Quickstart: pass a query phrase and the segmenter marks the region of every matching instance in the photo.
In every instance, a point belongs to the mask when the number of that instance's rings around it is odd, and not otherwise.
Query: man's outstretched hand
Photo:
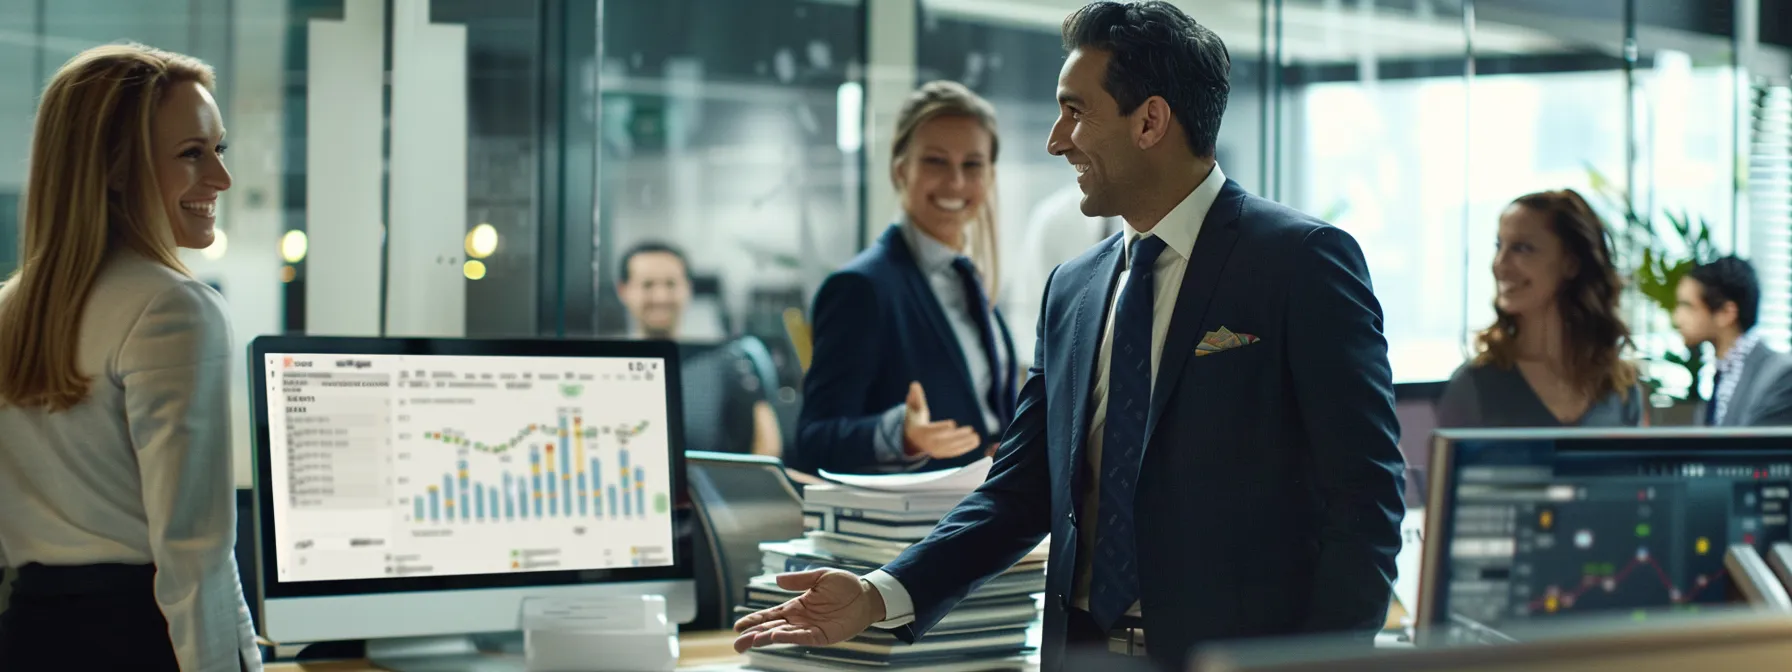
[[[739,635],[733,645],[738,653],[751,648],[779,644],[791,644],[807,646],[825,646],[840,642],[857,635],[885,617],[885,608],[882,597],[876,589],[853,573],[835,569],[822,569],[778,575],[775,580],[782,589],[805,591],[781,605],[747,615],[736,622],[734,628]]]

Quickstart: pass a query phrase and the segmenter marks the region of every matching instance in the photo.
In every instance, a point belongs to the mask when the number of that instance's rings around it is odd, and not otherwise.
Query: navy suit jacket
[[[1223,639],[1348,630],[1369,637],[1385,620],[1401,537],[1403,466],[1381,313],[1360,248],[1347,233],[1286,207],[1248,194],[1228,180],[1203,223],[1179,293],[1154,385],[1134,512],[1143,618],[1153,662],[1179,668],[1195,645]],[[884,568],[910,592],[916,620],[896,633],[908,638],[920,637],[976,586],[1011,565],[1051,534],[1042,670],[1056,672],[1063,664],[1066,619],[1076,566],[1079,511],[1096,356],[1123,257],[1118,234],[1052,272],[1037,329],[1038,355],[991,474],[926,538]],[[1257,343],[1205,356],[1194,356],[1204,334],[1223,328],[1260,337]]]
[[[788,467],[810,473],[823,469],[838,473],[874,472],[879,463],[873,446],[882,414],[906,401],[911,381],[922,383],[932,421],[949,420],[976,428],[987,444],[996,439],[985,426],[979,399],[985,391],[974,389],[964,354],[939,301],[917,263],[898,226],[890,226],[877,242],[829,277],[817,292],[812,311],[813,347],[811,365],[804,378],[804,402],[799,418],[795,447],[783,456]],[[1014,375],[1012,339],[998,310],[994,317],[1008,364],[997,368],[996,375]],[[930,460],[923,470],[962,466],[983,457],[983,451],[973,451],[953,460]]]

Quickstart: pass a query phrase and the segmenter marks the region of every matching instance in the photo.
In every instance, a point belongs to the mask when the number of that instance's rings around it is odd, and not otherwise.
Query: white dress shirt
[[[154,564],[153,593],[166,620],[179,667],[185,672],[237,672],[240,662],[250,670],[262,669],[234,558],[236,524],[230,426],[230,332],[221,296],[207,285],[136,253],[121,251],[111,254],[94,284],[81,318],[76,367],[91,382],[88,399],[63,412],[0,405],[0,538],[0,565]],[[0,288],[0,302],[11,298],[10,287]]]
[[[975,391],[984,426],[978,433],[987,445],[1005,430],[990,403],[988,393],[994,383],[996,372],[1006,370],[1005,362],[1014,355],[1003,351],[1004,341],[992,315],[990,325],[999,331],[994,334],[998,360],[992,363],[983,348],[980,326],[971,317],[971,300],[959,272],[952,263],[964,254],[933,238],[905,219],[899,227],[917,265],[937,300],[958,345]],[[898,404],[885,412],[874,440],[874,451],[885,465],[895,464],[912,468],[927,461],[925,457],[910,457],[904,454],[902,435],[907,404]],[[950,366],[950,362],[933,362],[939,366]]]
[[[1216,163],[1212,170],[1199,186],[1148,232],[1140,232],[1128,224],[1122,238],[1116,244],[1122,245],[1122,269],[1115,285],[1098,350],[1091,401],[1094,405],[1085,451],[1090,474],[1098,474],[1106,419],[1109,368],[1111,359],[1111,336],[1117,304],[1129,277],[1131,243],[1141,237],[1156,236],[1163,239],[1167,249],[1158,258],[1154,267],[1151,366],[1153,385],[1180,289],[1202,225],[1227,179]],[[1090,515],[1099,500],[1099,478],[1091,478],[1081,506],[1084,515],[1078,517],[1078,549],[1072,603],[1078,609],[1087,610],[1091,574],[1089,560],[1093,555],[1098,515]],[[866,575],[865,580],[878,590],[885,602],[886,620],[876,624],[880,627],[895,627],[912,622],[914,613],[912,600],[906,589],[892,576],[880,569]],[[1139,616],[1139,606],[1136,602],[1127,613]]]

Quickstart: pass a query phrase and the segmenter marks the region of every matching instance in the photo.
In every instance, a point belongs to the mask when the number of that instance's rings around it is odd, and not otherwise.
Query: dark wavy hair
[[[1625,396],[1638,379],[1636,368],[1621,358],[1624,350],[1632,345],[1630,330],[1618,314],[1622,282],[1611,258],[1607,227],[1579,193],[1569,189],[1532,193],[1513,200],[1513,204],[1544,216],[1568,255],[1577,261],[1578,272],[1561,284],[1555,301],[1563,322],[1567,353],[1567,373],[1575,389],[1595,400],[1611,391]],[[1516,364],[1517,317],[1501,309],[1495,301],[1496,322],[1479,333],[1476,366],[1494,366],[1510,369]]]

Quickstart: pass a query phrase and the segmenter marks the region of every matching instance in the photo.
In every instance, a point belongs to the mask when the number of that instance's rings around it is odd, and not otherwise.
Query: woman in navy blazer
[[[871,246],[822,283],[813,304],[813,359],[805,380],[805,396],[795,448],[784,456],[788,466],[796,470],[853,473],[942,469],[974,462],[993,448],[1011,418],[1019,380],[1012,339],[993,301],[997,271],[993,187],[998,142],[993,106],[958,83],[932,81],[912,94],[901,110],[893,143],[891,178],[902,200],[902,217]]]

